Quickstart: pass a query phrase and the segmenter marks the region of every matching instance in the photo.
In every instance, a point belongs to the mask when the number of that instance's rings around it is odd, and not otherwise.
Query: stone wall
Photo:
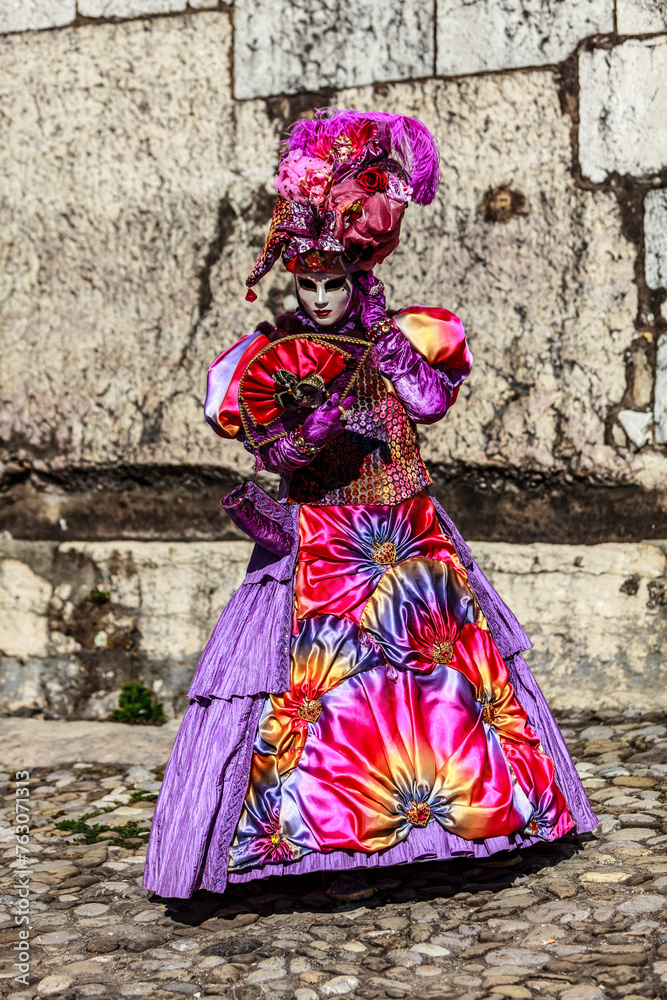
[[[244,546],[217,506],[220,495],[249,472],[249,456],[240,446],[216,440],[201,416],[206,367],[238,335],[290,304],[291,282],[278,267],[261,284],[255,305],[244,302],[244,280],[261,246],[273,205],[272,181],[281,131],[295,118],[326,104],[402,112],[420,117],[437,136],[442,154],[442,186],[432,206],[407,210],[401,246],[380,271],[393,306],[422,302],[446,306],[462,316],[475,358],[474,370],[447,420],[424,431],[423,442],[439,496],[466,536],[483,544],[504,588],[545,643],[533,664],[554,695],[565,673],[596,699],[612,660],[623,700],[656,699],[659,651],[666,623],[661,540],[667,536],[667,15],[662,0],[473,0],[236,0],[235,4],[176,0],[0,0],[0,311],[2,366],[0,530],[21,549],[3,566],[11,595],[24,577],[37,589],[35,616],[0,642],[7,663],[5,704],[10,711],[96,712],[123,679],[137,674],[163,683],[177,711],[198,651],[242,569]],[[182,574],[195,589],[217,579],[210,605],[188,604],[189,624],[159,647],[134,622],[112,686],[84,664],[71,634],[49,627],[42,606],[70,584],[70,544],[88,569],[80,591],[115,558],[157,559],[161,575]],[[602,646],[603,608],[633,611],[634,653]],[[575,584],[586,544],[610,571],[598,581],[611,589],[602,610],[591,588]],[[550,587],[570,572],[578,598],[573,638],[563,638],[574,605]],[[523,571],[527,551],[560,566],[557,575]],[[633,595],[617,590],[638,573],[643,583]],[[135,614],[121,601],[117,615]],[[158,546],[150,558],[140,543]]]

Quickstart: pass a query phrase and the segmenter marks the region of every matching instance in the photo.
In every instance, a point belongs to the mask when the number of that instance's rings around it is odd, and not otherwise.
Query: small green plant
[[[150,831],[139,828],[137,821],[130,821],[122,826],[112,826],[102,824],[91,826],[86,825],[86,820],[100,813],[92,813],[75,820],[63,820],[54,824],[55,829],[68,831],[72,834],[82,834],[86,844],[93,844],[108,831],[112,830],[118,835],[114,839],[114,844],[125,847],[125,841],[131,838],[136,838],[147,841]]]
[[[96,586],[90,593],[88,597],[88,602],[93,605],[102,605],[109,602],[111,596],[109,591],[99,588]]]
[[[140,791],[136,791],[131,794],[130,801],[139,801],[156,802],[158,797],[157,793],[153,793]]]
[[[119,695],[119,708],[110,712],[114,721],[131,724],[148,725],[162,725],[166,720],[162,704],[154,697],[153,693],[140,682],[135,681],[124,685]]]
[[[90,813],[76,820],[62,820],[55,823],[55,829],[68,831],[72,834],[82,834],[86,844],[94,843],[101,832],[111,829],[112,827],[99,825],[91,826],[86,825],[86,820],[100,814],[97,813]]]

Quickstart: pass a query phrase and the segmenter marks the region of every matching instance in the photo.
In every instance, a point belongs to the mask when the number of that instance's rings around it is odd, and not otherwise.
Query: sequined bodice
[[[327,505],[364,504],[397,504],[413,496],[433,482],[419,454],[418,434],[399,399],[389,391],[375,363],[370,357],[359,370],[354,388],[356,401],[344,433],[328,443],[309,465],[292,474],[287,500],[294,502]]]

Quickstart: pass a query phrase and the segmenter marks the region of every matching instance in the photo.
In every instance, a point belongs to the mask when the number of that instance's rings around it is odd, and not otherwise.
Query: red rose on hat
[[[357,176],[356,180],[367,192],[385,192],[389,186],[389,179],[385,171],[373,168],[368,168]]]

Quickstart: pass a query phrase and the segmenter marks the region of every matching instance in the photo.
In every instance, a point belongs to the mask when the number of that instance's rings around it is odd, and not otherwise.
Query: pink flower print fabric
[[[415,557],[430,558],[451,566],[465,581],[465,572],[452,543],[440,530],[431,498],[423,493],[397,505],[321,506],[301,505],[299,526],[300,541],[296,583],[296,611],[298,619],[324,614],[331,614],[359,622],[365,605],[383,576],[393,567]]]

